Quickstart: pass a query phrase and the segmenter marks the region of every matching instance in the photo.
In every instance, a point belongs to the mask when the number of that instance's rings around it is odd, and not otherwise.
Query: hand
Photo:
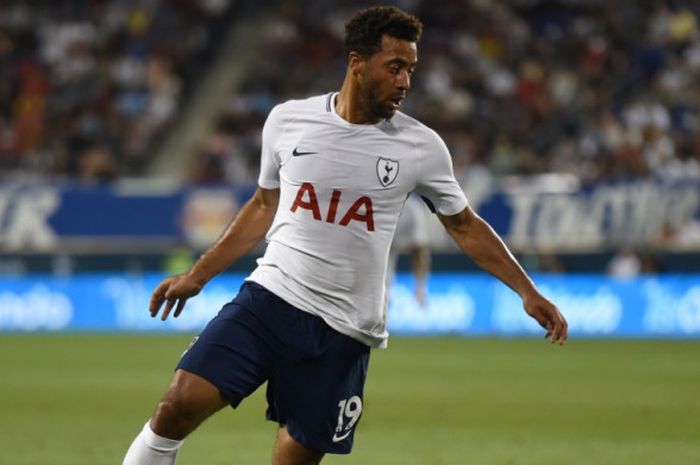
[[[416,285],[415,290],[415,296],[416,300],[419,304],[422,309],[425,309],[427,305],[427,298],[425,288],[423,285]]]
[[[553,343],[558,343],[562,346],[568,337],[568,324],[563,316],[555,305],[538,293],[536,293],[523,299],[523,304],[525,311],[541,325],[547,331],[545,338],[549,340]]]
[[[188,298],[195,296],[200,292],[203,286],[191,278],[186,274],[180,274],[168,277],[161,282],[152,294],[149,307],[149,312],[153,318],[157,315],[163,302],[167,302],[161,315],[161,320],[165,321],[174,305],[177,303],[173,317],[177,318],[182,311]]]

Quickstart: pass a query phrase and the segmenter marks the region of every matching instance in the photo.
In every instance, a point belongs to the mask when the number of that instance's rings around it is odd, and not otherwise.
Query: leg
[[[222,398],[218,389],[209,382],[198,376],[183,370],[177,370],[166,393],[160,401],[152,418],[132,443],[123,461],[123,465],[173,465],[183,439],[208,417],[228,404],[226,400]]]
[[[267,300],[251,284],[245,284],[233,302],[225,305],[183,354],[169,388],[159,403],[152,418],[145,426],[128,451],[123,465],[173,465],[177,452],[186,436],[193,431],[207,418],[227,405],[235,406],[267,380],[271,357],[267,352],[261,335],[267,331],[257,314],[268,306]]]
[[[167,391],[159,403],[151,421],[151,428],[158,435],[177,440],[183,439],[207,418],[230,403],[222,397],[220,391],[213,384],[201,377],[178,368]]]
[[[295,440],[289,435],[285,426],[281,425],[278,431],[277,437],[274,448],[272,461],[272,465],[318,465],[323,457],[323,453],[306,447]]]

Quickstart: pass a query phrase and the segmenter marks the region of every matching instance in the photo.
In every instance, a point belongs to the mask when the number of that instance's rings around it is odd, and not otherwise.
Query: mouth
[[[394,111],[398,110],[401,104],[405,97],[406,96],[396,96],[391,98],[390,97],[388,104],[390,108]]]

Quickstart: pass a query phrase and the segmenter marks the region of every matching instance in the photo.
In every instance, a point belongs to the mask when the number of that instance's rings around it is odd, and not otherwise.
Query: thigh
[[[234,408],[268,379],[271,371],[274,352],[270,343],[271,338],[261,317],[268,304],[265,296],[259,296],[255,289],[245,283],[236,298],[230,303],[224,306],[220,312],[194,340],[182,356],[177,368],[200,376],[218,388],[222,395]]]
[[[312,322],[305,331],[303,321],[295,325],[302,328],[297,337],[304,337],[309,341],[305,352],[290,351],[279,358],[268,384],[267,395],[269,405],[267,417],[286,426],[290,436],[308,448],[323,452],[345,454],[351,451],[356,427],[363,410],[363,393],[369,358],[369,347],[332,329],[322,322],[315,322],[302,314],[302,320],[308,320]]]

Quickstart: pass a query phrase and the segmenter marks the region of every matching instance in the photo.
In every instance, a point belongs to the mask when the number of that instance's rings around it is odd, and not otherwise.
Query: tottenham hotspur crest
[[[396,178],[398,174],[399,169],[399,165],[398,161],[388,159],[384,158],[379,158],[377,164],[377,174],[380,182],[383,187],[386,187],[393,183]]]

